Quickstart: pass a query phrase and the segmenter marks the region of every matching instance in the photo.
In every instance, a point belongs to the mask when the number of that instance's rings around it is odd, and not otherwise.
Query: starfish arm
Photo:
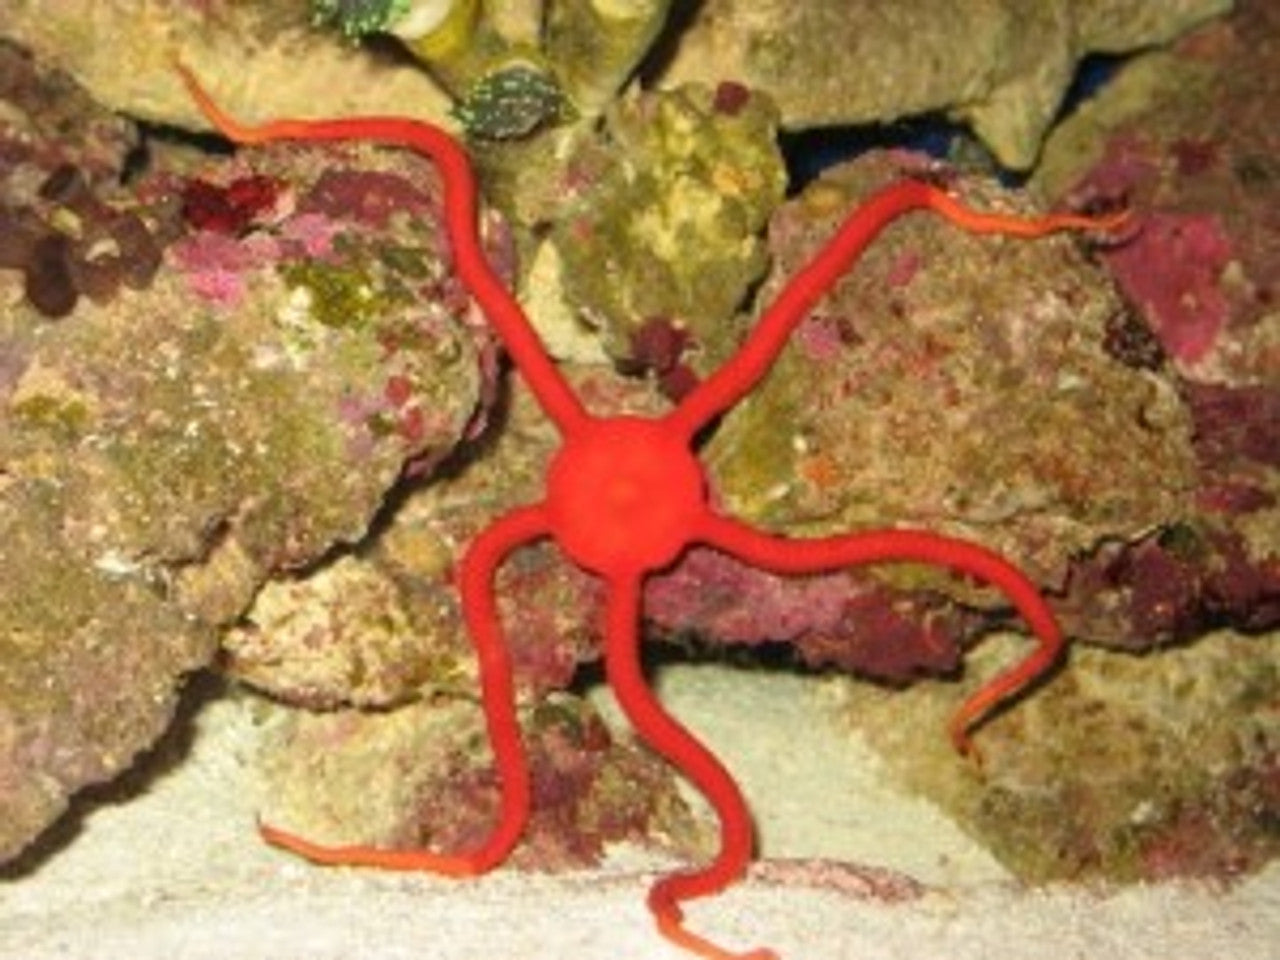
[[[196,105],[213,126],[235,143],[256,144],[281,140],[320,141],[365,141],[406,148],[433,161],[442,179],[445,224],[454,253],[458,277],[480,305],[546,413],[566,435],[581,427],[587,418],[586,411],[544,349],[526,314],[489,265],[478,232],[477,180],[466,151],[450,134],[428,123],[399,117],[377,116],[323,120],[280,119],[258,125],[245,124],[221,109],[184,64],[174,63]]]
[[[360,845],[327,847],[266,824],[258,825],[265,840],[319,864],[361,866],[404,871],[418,870],[460,877],[482,874],[503,862],[520,838],[527,821],[531,802],[530,778],[518,723],[512,666],[503,641],[493,587],[496,570],[514,549],[547,535],[548,528],[541,504],[514,510],[495,522],[474,540],[463,557],[459,577],[464,615],[479,659],[482,696],[488,730],[501,785],[500,813],[497,825],[482,845],[465,853],[444,854],[426,850],[394,850]]]
[[[763,379],[795,328],[885,228],[904,215],[916,210],[931,210],[962,229],[972,233],[992,233],[1031,238],[1062,230],[1083,229],[1113,231],[1127,221],[1127,212],[1098,218],[1072,214],[1052,214],[1029,218],[971,210],[939,188],[920,180],[902,179],[879,190],[847,217],[834,236],[800,271],[793,275],[768,309],[762,315],[737,354],[698,385],[669,417],[686,438],[692,438],[700,429],[747,394]]]
[[[1056,619],[1034,584],[1022,572],[998,554],[972,542],[923,531],[899,529],[878,529],[840,536],[806,539],[793,539],[766,534],[730,518],[708,513],[696,539],[761,568],[780,574],[816,573],[859,564],[908,561],[938,565],[987,581],[1002,591],[1029,625],[1037,641],[1030,655],[994,677],[963,703],[949,722],[949,735],[959,753],[978,756],[969,732],[1001,703],[1019,693],[1055,666],[1063,654],[1065,641]]]
[[[711,803],[720,821],[721,848],[714,860],[704,868],[671,874],[654,883],[647,900],[661,933],[669,940],[699,956],[713,960],[775,960],[775,954],[765,949],[742,954],[729,952],[685,928],[679,901],[715,894],[741,878],[753,854],[754,832],[750,813],[739,787],[717,757],[662,706],[648,685],[639,659],[639,637],[642,579],[636,575],[610,576],[606,624],[605,654],[606,676],[619,704],[638,734],[683,773]]]

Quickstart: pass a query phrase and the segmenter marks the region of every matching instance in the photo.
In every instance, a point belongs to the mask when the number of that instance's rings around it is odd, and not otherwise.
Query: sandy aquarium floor
[[[253,827],[258,795],[251,759],[258,730],[246,701],[228,698],[208,701],[191,717],[185,738],[143,776],[81,807],[48,846],[52,851],[20,873],[0,874],[0,958],[19,960],[328,960],[424,958],[431,960],[685,960],[655,934],[643,905],[645,889],[661,863],[621,850],[599,871],[561,877],[503,871],[475,881],[314,868],[258,843]],[[689,908],[694,928],[734,947],[772,946],[787,960],[910,958],[960,960],[1280,959],[1280,864],[1225,893],[1198,884],[1169,884],[1103,893],[1067,888],[1023,889],[929,804],[900,794],[880,775],[875,757],[833,724],[802,678],[698,666],[669,669],[662,676],[663,696],[737,772],[758,816],[767,858],[830,858],[906,874],[925,885],[925,894],[905,900],[874,896],[849,871],[841,890],[778,880],[767,868],[724,896]],[[803,749],[796,749],[796,731],[805,731]]]

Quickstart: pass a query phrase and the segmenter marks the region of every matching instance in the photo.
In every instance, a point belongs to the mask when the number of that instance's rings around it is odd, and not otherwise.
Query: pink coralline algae
[[[661,625],[678,630],[696,622],[700,629],[728,643],[789,642],[813,630],[833,630],[842,618],[849,593],[846,573],[814,575],[798,583],[757,569],[719,552],[694,548],[676,571],[653,577],[645,590],[651,616]],[[745,596],[752,599],[749,605],[742,602]]]
[[[183,271],[192,292],[209,302],[228,308],[236,307],[245,296],[247,279],[253,271],[275,261],[279,255],[279,243],[265,233],[238,238],[219,229],[196,233],[177,242],[170,251],[176,265]]]
[[[1073,633],[1129,649],[1195,639],[1215,625],[1258,632],[1280,626],[1280,539],[1276,532],[1280,491],[1280,328],[1275,304],[1280,285],[1280,247],[1276,243],[1280,194],[1280,117],[1270,84],[1280,23],[1280,9],[1266,2],[1240,3],[1231,20],[1210,26],[1173,48],[1136,59],[1119,72],[1090,105],[1068,121],[1047,148],[1043,187],[1051,195],[1128,200],[1143,213],[1139,231],[1128,246],[1100,253],[1130,305],[1108,330],[1107,350],[1123,363],[1174,383],[1190,421],[1196,476],[1191,501],[1143,536],[1123,544],[1105,543],[1082,555],[1059,608]],[[1168,483],[1167,475],[1157,474],[1152,484]]]
[[[194,293],[224,308],[238,306],[253,276],[263,268],[278,267],[292,290],[304,285],[312,291],[314,312],[337,324],[358,323],[393,304],[409,304],[418,295],[462,314],[467,308],[466,297],[453,296],[443,264],[448,255],[447,242],[438,225],[438,203],[433,194],[436,175],[428,168],[408,172],[393,166],[383,169],[356,150],[339,150],[318,169],[308,170],[305,162],[268,171],[240,169],[190,178],[173,185],[188,232],[174,245],[173,254]],[[434,255],[419,263],[409,252],[426,242]],[[385,339],[392,353],[408,332],[387,331]],[[407,228],[410,219],[423,228]]]
[[[1254,491],[1214,489],[1213,495],[1231,499],[1228,510],[1217,504],[1198,503],[1205,512],[1188,522],[1171,522],[1162,529],[1131,543],[1106,543],[1074,566],[1066,592],[1054,606],[1071,633],[1092,643],[1136,652],[1197,640],[1216,627],[1228,627],[1249,632],[1263,632],[1280,624],[1280,562],[1273,553],[1261,555],[1230,524],[1240,525],[1242,502],[1253,512],[1274,507],[1274,501],[1258,497]]]
[[[1276,243],[1280,188],[1280,122],[1274,90],[1275,45],[1280,26],[1275,4],[1254,1],[1237,4],[1231,19],[1209,25],[1172,47],[1129,61],[1084,109],[1067,119],[1048,144],[1036,183],[1048,197],[1124,201],[1143,213],[1140,233],[1127,249],[1107,252],[1101,259],[1165,349],[1175,373],[1190,380],[1238,384],[1273,381],[1277,371],[1276,296],[1280,288],[1280,248]]]
[[[815,362],[831,361],[838,357],[841,351],[845,347],[857,336],[850,322],[844,317],[830,317],[815,313],[805,320],[797,329],[795,336],[796,343],[809,359]]]
[[[1222,272],[1231,259],[1231,242],[1216,215],[1157,212],[1143,218],[1140,230],[1131,242],[1104,254],[1117,280],[1128,297],[1142,309],[1168,355],[1192,365],[1209,353],[1228,320],[1228,301],[1220,286]]]
[[[327,216],[353,220],[373,229],[385,229],[392,217],[398,213],[427,218],[433,223],[438,223],[438,206],[420,186],[401,176],[382,171],[333,169],[322,173],[313,186],[297,203],[300,213],[320,213]],[[426,172],[426,183],[434,183],[434,172]]]

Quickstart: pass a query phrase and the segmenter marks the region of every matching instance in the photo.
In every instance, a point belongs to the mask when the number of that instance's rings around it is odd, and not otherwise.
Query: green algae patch
[[[301,261],[281,266],[281,273],[289,289],[304,289],[310,296],[309,304],[313,317],[322,325],[333,328],[359,328],[374,321],[387,311],[387,298],[377,288],[368,273],[357,265],[342,266],[311,261]]]
[[[776,118],[767,97],[753,94],[731,112],[717,107],[713,90],[693,87],[663,94],[644,94],[622,100],[607,113],[604,138],[586,144],[569,165],[584,179],[560,213],[551,238],[562,264],[566,299],[603,333],[606,349],[620,360],[632,357],[634,335],[648,321],[660,317],[688,330],[704,348],[707,365],[726,354],[735,342],[734,315],[768,265],[761,234],[769,215],[783,197],[786,170],[775,142]]]

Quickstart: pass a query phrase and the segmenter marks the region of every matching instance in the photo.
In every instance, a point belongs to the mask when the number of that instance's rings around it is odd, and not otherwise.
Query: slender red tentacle
[[[481,686],[488,731],[500,780],[501,798],[498,822],[484,843],[472,851],[445,854],[422,849],[398,850],[359,845],[325,846],[263,823],[259,830],[267,841],[320,864],[368,866],[401,871],[421,870],[452,876],[468,876],[484,873],[503,862],[517,843],[527,823],[531,801],[530,777],[517,718],[513,671],[500,628],[500,620],[494,597],[494,579],[498,568],[512,551],[549,534],[544,510],[541,505],[514,510],[493,523],[473,540],[460,565],[459,584],[464,614],[479,661]]]
[[[179,63],[175,65],[204,116],[230,140],[246,145],[283,140],[318,141],[365,141],[406,148],[433,161],[443,181],[445,222],[454,253],[458,277],[480,305],[548,416],[553,420],[566,436],[581,428],[588,414],[546,351],[521,307],[489,265],[478,232],[477,182],[468,155],[454,137],[430,124],[405,118],[375,116],[327,120],[278,119],[259,125],[247,125],[222,110],[187,68]]]
[[[1029,218],[971,210],[939,188],[925,182],[907,179],[885,186],[860,205],[846,219],[830,241],[787,282],[735,355],[693,389],[667,419],[683,437],[692,438],[699,430],[751,391],[763,378],[783,348],[794,328],[855,262],[862,252],[895,220],[913,211],[931,210],[970,233],[993,233],[1029,238],[1069,229],[1114,230],[1127,221],[1127,213],[1096,218],[1072,214],[1052,214]]]
[[[998,554],[971,542],[924,531],[897,529],[877,529],[824,538],[792,539],[766,534],[737,521],[708,512],[697,539],[760,568],[780,574],[798,574],[830,571],[861,564],[910,561],[942,566],[987,581],[1002,591],[1029,625],[1037,641],[1030,655],[997,675],[961,704],[949,725],[949,733],[958,752],[978,756],[969,732],[1002,702],[1025,689],[1057,664],[1065,650],[1065,641],[1054,615],[1035,586],[1022,572]]]
[[[635,575],[609,576],[605,642],[607,679],[625,715],[640,735],[692,781],[714,807],[720,822],[720,850],[709,864],[699,869],[668,874],[654,884],[647,899],[662,934],[685,949],[710,960],[776,960],[776,954],[766,949],[733,954],[684,928],[680,902],[717,893],[741,878],[750,862],[754,848],[754,832],[750,814],[740,788],[718,758],[660,704],[644,676],[639,656],[639,638],[642,579]]]

